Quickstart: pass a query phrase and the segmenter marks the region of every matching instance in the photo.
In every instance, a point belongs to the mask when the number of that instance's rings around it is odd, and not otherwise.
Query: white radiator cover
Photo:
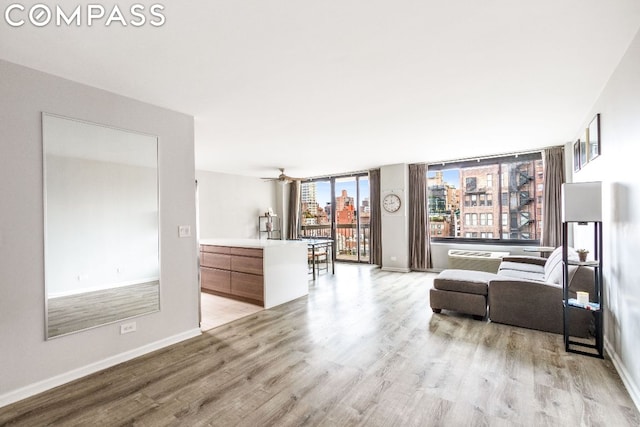
[[[509,252],[482,251],[472,250],[452,250],[454,249],[448,251],[448,269],[457,269],[481,271],[495,273],[497,272],[503,257],[509,255]]]

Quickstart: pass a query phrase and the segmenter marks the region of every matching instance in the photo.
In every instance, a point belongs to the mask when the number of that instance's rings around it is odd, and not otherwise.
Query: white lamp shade
[[[581,182],[579,183],[566,183],[562,184],[562,222],[573,221],[579,222],[598,221],[602,221],[602,182]]]

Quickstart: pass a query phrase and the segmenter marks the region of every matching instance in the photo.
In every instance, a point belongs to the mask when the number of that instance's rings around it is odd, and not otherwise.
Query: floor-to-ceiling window
[[[428,180],[428,205],[430,232],[432,240],[447,239],[469,239],[481,241],[492,240],[497,241],[524,242],[539,241],[542,231],[543,220],[542,209],[544,185],[543,166],[540,152],[526,154],[434,165],[429,165]]]
[[[336,178],[334,182],[335,198],[335,212],[334,219],[335,223],[336,255],[337,259],[342,260],[365,262],[369,262],[369,222],[370,218],[369,197],[369,180],[367,175]]]
[[[322,237],[333,238],[335,242],[334,246],[336,259],[342,261],[369,262],[369,221],[370,217],[369,194],[369,179],[367,173],[344,176],[323,178],[302,183],[301,190],[301,237]]]

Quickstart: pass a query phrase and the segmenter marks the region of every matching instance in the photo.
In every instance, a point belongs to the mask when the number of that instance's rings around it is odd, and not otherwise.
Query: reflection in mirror
[[[108,127],[43,113],[45,244],[46,336],[51,338],[148,313],[159,311],[159,249],[157,137]]]

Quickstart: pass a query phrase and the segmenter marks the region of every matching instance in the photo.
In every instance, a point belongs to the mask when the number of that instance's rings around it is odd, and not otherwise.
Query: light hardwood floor
[[[310,285],[310,295],[269,310],[263,310],[204,333],[203,335],[112,368],[7,407],[0,409],[0,424],[37,425],[254,426],[349,425],[384,426],[462,426],[475,425],[508,426],[592,426],[639,426],[640,416],[609,361],[564,353],[562,336],[471,319],[454,313],[432,314],[427,301],[433,275],[424,273],[392,273],[355,265],[337,265],[335,276],[324,275]]]
[[[239,319],[248,315],[256,313],[264,309],[263,307],[252,304],[202,292],[201,295],[201,330],[206,331],[211,329]]]
[[[48,336],[51,337],[66,334],[85,329],[152,312],[158,311],[160,307],[159,294],[159,285],[158,281],[149,282],[74,295],[48,299],[47,315],[48,319]]]

